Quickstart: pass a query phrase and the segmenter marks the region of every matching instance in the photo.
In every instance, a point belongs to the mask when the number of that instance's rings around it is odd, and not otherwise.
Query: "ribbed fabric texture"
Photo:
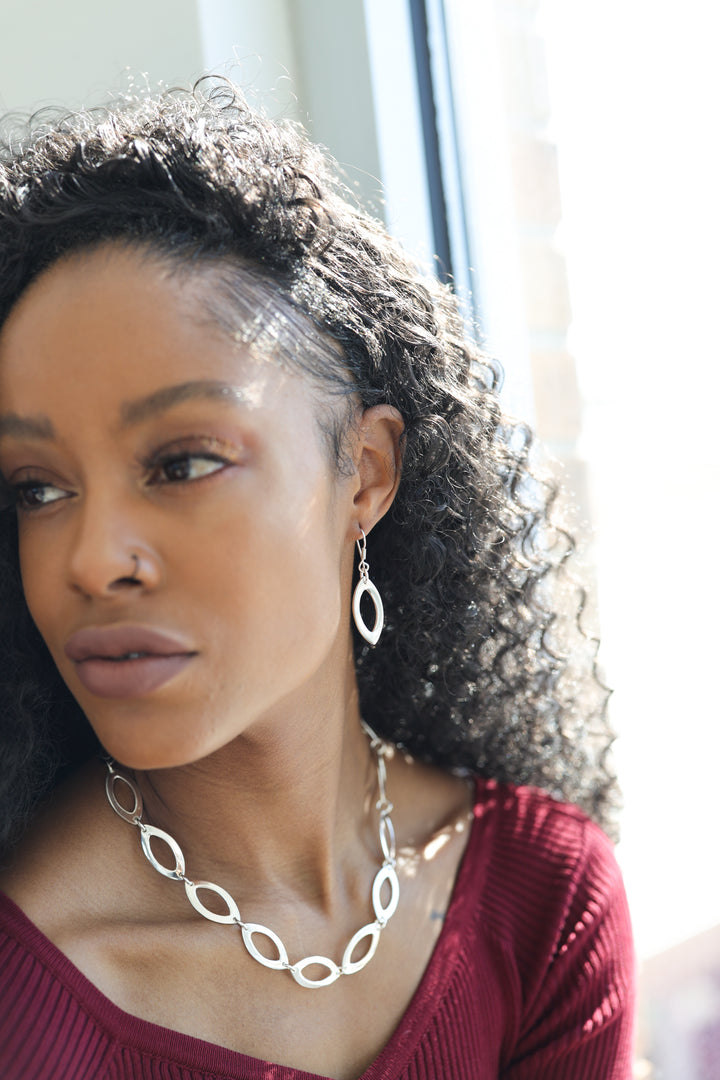
[[[474,824],[440,938],[421,982],[394,1036],[360,1080],[630,1080],[635,968],[627,903],[610,842],[580,811],[535,790],[478,781]],[[264,1062],[140,1020],[119,1009],[100,993],[8,899],[0,894],[0,1078],[13,1080],[320,1080],[313,1074]]]

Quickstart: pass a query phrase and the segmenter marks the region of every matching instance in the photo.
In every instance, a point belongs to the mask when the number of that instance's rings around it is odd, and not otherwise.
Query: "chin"
[[[120,725],[114,725],[110,730],[104,725],[93,725],[96,734],[104,749],[118,764],[137,771],[177,768],[190,765],[212,754],[218,747],[197,738],[196,734],[184,738],[177,728],[164,732],[153,730],[150,724],[144,723],[141,730],[120,729]]]

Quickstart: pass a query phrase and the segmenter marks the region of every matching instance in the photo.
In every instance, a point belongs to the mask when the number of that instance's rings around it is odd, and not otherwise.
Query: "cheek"
[[[284,507],[277,507],[270,513],[243,518],[214,533],[212,546],[202,558],[202,589],[209,613],[223,610],[224,618],[215,625],[219,633],[221,624],[250,652],[261,654],[260,658],[292,665],[296,659],[326,649],[337,633],[341,607],[339,552],[328,515],[315,499],[312,515],[289,499]]]
[[[214,622],[213,640],[228,665],[233,662],[237,681],[287,688],[317,667],[332,647],[340,628],[342,608],[341,565],[344,529],[338,517],[332,477],[316,464],[313,470],[303,463],[288,468],[288,478],[269,483],[232,516],[229,506],[225,522],[212,532],[212,549],[202,558],[207,586],[204,605],[208,618],[221,611],[224,617]]]
[[[33,620],[50,648],[52,646],[51,635],[53,616],[59,617],[61,595],[58,587],[59,579],[59,571],[52,546],[40,545],[27,535],[27,531],[20,524],[19,535],[19,564],[25,600]]]

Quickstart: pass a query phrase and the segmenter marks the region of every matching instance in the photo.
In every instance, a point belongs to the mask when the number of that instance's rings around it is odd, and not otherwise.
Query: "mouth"
[[[141,697],[161,687],[187,667],[198,654],[194,653],[167,655],[131,653],[115,657],[92,657],[75,663],[76,675],[84,687],[96,696],[111,698],[128,698]]]
[[[141,697],[162,686],[188,666],[199,653],[176,637],[154,628],[138,626],[117,625],[108,627],[87,627],[73,634],[65,644],[65,654],[73,662],[78,679],[87,690],[98,697],[119,698]]]
[[[159,655],[175,655],[173,654],[155,654],[148,652],[129,652],[124,654],[116,656],[109,655],[105,656],[100,655],[87,657],[83,660],[76,662],[81,663],[85,663],[89,660],[100,660],[117,663],[141,659]]]

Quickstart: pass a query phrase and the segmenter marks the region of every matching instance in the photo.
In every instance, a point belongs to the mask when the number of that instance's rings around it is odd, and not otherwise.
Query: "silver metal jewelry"
[[[359,568],[360,579],[353,593],[352,611],[356,627],[364,639],[372,646],[376,645],[380,637],[384,623],[384,610],[381,597],[376,587],[369,577],[369,565],[366,560],[367,547],[365,534],[361,528],[362,540],[356,541],[360,557]],[[361,598],[366,591],[372,599],[375,609],[375,621],[372,630],[367,626],[361,612]]]
[[[129,580],[134,581],[139,581],[138,574],[140,562],[139,556],[132,552],[130,556],[133,561],[133,569],[132,573],[129,578]]]
[[[375,953],[381,932],[397,909],[399,898],[399,882],[396,871],[396,844],[394,828],[390,816],[394,805],[387,799],[385,755],[389,748],[363,720],[362,725],[376,756],[378,792],[376,807],[379,813],[379,840],[383,861],[373,880],[371,898],[375,919],[360,928],[348,942],[339,965],[329,958],[321,955],[308,956],[294,963],[289,962],[287,951],[280,937],[262,924],[244,921],[233,897],[223,888],[208,881],[194,881],[186,876],[184,854],[175,839],[166,831],[143,822],[143,800],[139,789],[134,781],[116,769],[114,760],[106,758],[107,773],[105,784],[107,798],[114,811],[125,821],[138,827],[143,853],[155,870],[171,880],[183,882],[188,900],[198,913],[212,922],[238,926],[247,951],[254,960],[267,968],[288,971],[301,987],[318,988],[330,985],[342,975],[354,974],[366,966]],[[213,893],[222,900],[228,910],[220,915],[207,908],[197,894],[202,890]],[[258,950],[253,939],[258,934],[271,940],[277,954],[271,960]],[[155,840],[165,843],[171,854],[171,866],[164,865],[153,852],[152,845]],[[132,809],[128,810],[118,801],[115,789],[119,783],[127,788],[133,799]],[[304,974],[305,968],[316,964],[326,968],[327,975],[313,980]],[[369,943],[365,952],[358,960],[353,960],[354,952],[367,938]],[[387,902],[382,898],[386,882],[389,890]]]

